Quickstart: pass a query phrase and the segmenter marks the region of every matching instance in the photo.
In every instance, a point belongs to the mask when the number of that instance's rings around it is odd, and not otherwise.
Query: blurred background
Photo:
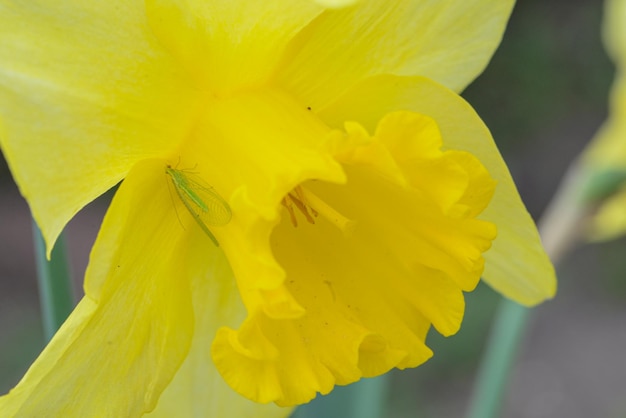
[[[531,214],[538,220],[552,196],[567,166],[593,136],[607,116],[607,97],[613,76],[613,67],[603,48],[601,40],[602,2],[581,0],[519,0],[502,43],[488,68],[463,94],[490,127]],[[566,417],[571,418],[608,417],[626,417],[626,238],[604,244],[579,246],[559,266],[559,290],[556,299],[535,308],[504,405],[503,417],[520,418]],[[44,345],[37,292],[30,215],[2,159],[0,163],[0,393],[5,393],[17,382]],[[467,312],[464,324],[459,334],[446,339],[432,333],[428,341],[435,353],[434,359],[416,369],[393,373],[387,417],[462,417],[465,413],[477,369],[499,297],[486,286],[480,285],[476,291],[467,295]],[[111,196],[105,195],[84,209],[68,226],[66,231],[78,298],[89,252]]]

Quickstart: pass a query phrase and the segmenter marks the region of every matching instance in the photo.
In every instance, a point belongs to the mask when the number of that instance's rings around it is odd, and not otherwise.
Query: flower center
[[[298,224],[296,214],[296,210],[300,212],[305,218],[307,222],[314,225],[317,217],[321,215],[325,219],[329,221],[344,233],[349,233],[357,222],[349,219],[340,213],[308,189],[302,186],[297,186],[283,198],[281,203],[288,211],[292,225],[297,228]]]

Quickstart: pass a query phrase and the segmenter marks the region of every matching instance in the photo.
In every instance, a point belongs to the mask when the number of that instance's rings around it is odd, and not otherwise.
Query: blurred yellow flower
[[[40,3],[0,1],[0,143],[17,182],[50,247],[70,218],[82,207],[124,178],[101,227],[85,278],[85,297],[15,389],[0,399],[0,410],[11,416],[133,416],[154,410],[154,416],[286,416],[291,409],[247,401],[226,386],[254,401],[288,406],[303,403],[337,385],[423,363],[432,355],[424,341],[431,324],[445,336],[458,331],[464,312],[463,291],[471,291],[481,277],[506,296],[530,306],[554,295],[555,275],[497,148],[482,121],[457,93],[481,72],[498,44],[514,2],[498,0],[384,1],[229,1],[165,0],[90,2],[44,0]],[[202,180],[202,187],[224,200],[233,218],[216,226],[202,219],[203,195],[192,190]],[[172,169],[201,180],[185,182]]]
[[[615,238],[626,233],[626,73],[626,28],[623,24],[626,20],[626,0],[607,0],[605,4],[605,13],[603,25],[605,46],[615,65],[615,77],[610,99],[610,113],[609,117],[589,146],[584,155],[583,161],[585,169],[590,173],[593,189],[600,189],[603,193],[603,202],[598,209],[591,223],[590,235],[593,240],[603,240]]]

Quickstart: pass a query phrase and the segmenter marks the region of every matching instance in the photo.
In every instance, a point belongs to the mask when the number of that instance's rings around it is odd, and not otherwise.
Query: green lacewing
[[[223,226],[229,223],[232,217],[232,212],[228,203],[216,192],[214,188],[207,184],[194,174],[187,171],[173,168],[168,164],[165,171],[168,174],[180,199],[194,219],[216,246],[220,246],[217,240],[210,230],[208,226]]]

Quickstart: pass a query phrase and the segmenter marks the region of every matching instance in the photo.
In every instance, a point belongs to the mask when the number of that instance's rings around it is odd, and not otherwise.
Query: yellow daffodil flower
[[[16,388],[0,399],[0,413],[9,416],[135,416],[151,411],[154,416],[287,416],[291,407],[364,377],[421,364],[432,355],[424,340],[431,325],[446,336],[458,331],[464,312],[464,291],[472,291],[481,276],[502,294],[530,306],[554,295],[555,275],[497,148],[482,121],[457,93],[482,71],[499,42],[514,1],[497,0],[379,1],[245,0],[52,1],[20,2],[0,0],[0,143],[15,178],[50,247],[70,218],[90,201],[123,179],[103,222],[85,275],[85,296]]]
[[[611,93],[609,118],[591,143],[584,157],[584,164],[596,181],[601,181],[608,178],[611,184],[612,192],[600,207],[592,223],[590,232],[593,239],[598,240],[604,240],[618,237],[626,233],[626,73],[626,28],[624,24],[626,17],[626,0],[608,0],[605,5],[605,13],[603,27],[606,48],[615,63],[616,73]]]

